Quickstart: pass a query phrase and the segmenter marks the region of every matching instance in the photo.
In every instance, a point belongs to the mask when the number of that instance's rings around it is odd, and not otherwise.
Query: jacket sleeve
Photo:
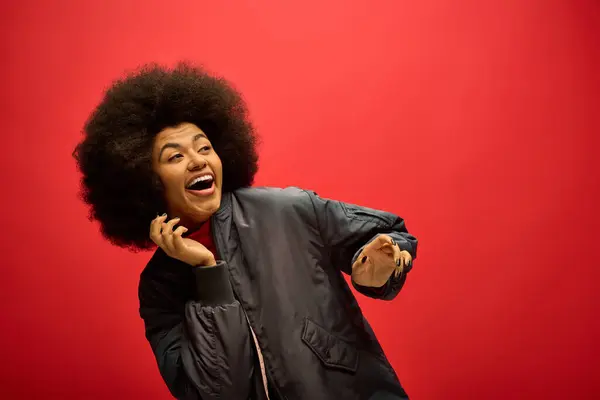
[[[141,277],[139,289],[140,313],[145,325],[146,336],[155,355],[160,373],[172,395],[179,399],[193,400],[200,399],[247,399],[250,394],[253,371],[253,351],[246,318],[239,302],[235,299],[229,282],[227,266],[220,262],[216,267],[194,267],[197,290],[197,298],[186,302],[183,310],[174,308],[167,299],[174,297],[167,291],[177,289],[169,288],[162,282]]]
[[[409,252],[414,260],[417,254],[417,239],[407,231],[404,220],[398,216],[387,212],[322,198],[315,193],[307,191],[316,215],[317,222],[321,237],[330,254],[333,265],[338,267],[344,272],[351,276],[352,266],[364,246],[381,234],[386,234],[392,237],[398,244],[401,249]],[[371,288],[358,285],[352,281],[353,285],[357,291],[369,297],[387,300],[395,298],[404,284],[407,274],[412,267],[406,268],[403,274],[397,278],[392,275],[385,285],[380,288]]]

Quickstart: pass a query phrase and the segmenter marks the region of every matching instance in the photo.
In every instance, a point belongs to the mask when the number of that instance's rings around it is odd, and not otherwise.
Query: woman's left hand
[[[381,287],[386,284],[392,273],[397,277],[404,271],[405,267],[410,266],[412,262],[412,258],[409,252],[404,250],[400,250],[398,244],[388,235],[383,234],[375,238],[372,242],[365,246],[363,250],[352,267],[352,280],[358,285],[370,287]]]

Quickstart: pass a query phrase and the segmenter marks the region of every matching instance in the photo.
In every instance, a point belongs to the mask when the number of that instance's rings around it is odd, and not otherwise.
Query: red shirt
[[[187,237],[196,241],[197,241],[206,247],[214,255],[215,259],[219,259],[218,258],[217,250],[213,240],[211,231],[210,226],[210,220],[202,224],[199,229],[187,235]]]

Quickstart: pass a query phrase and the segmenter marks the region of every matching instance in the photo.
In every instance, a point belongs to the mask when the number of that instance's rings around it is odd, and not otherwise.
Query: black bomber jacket
[[[363,247],[379,234],[388,234],[415,259],[418,241],[407,232],[403,219],[393,214],[322,198],[312,192],[294,188],[244,188],[231,193],[224,193],[220,209],[211,217],[212,234],[220,260],[214,267],[193,267],[171,258],[158,248],[141,274],[139,285],[140,314],[145,324],[145,334],[155,355],[160,373],[173,396],[180,399],[281,399],[334,400],[401,399],[407,396],[343,276],[350,273],[353,262]],[[390,300],[398,294],[406,279],[409,268],[399,278],[392,276],[384,287],[377,290],[353,284],[357,291],[367,296]]]

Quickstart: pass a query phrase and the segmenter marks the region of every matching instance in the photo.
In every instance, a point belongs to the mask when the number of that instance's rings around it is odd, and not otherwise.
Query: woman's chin
[[[209,219],[213,214],[217,212],[220,206],[220,198],[214,198],[212,199],[203,201],[202,204],[194,204],[192,209],[189,214],[197,222],[203,222]]]

